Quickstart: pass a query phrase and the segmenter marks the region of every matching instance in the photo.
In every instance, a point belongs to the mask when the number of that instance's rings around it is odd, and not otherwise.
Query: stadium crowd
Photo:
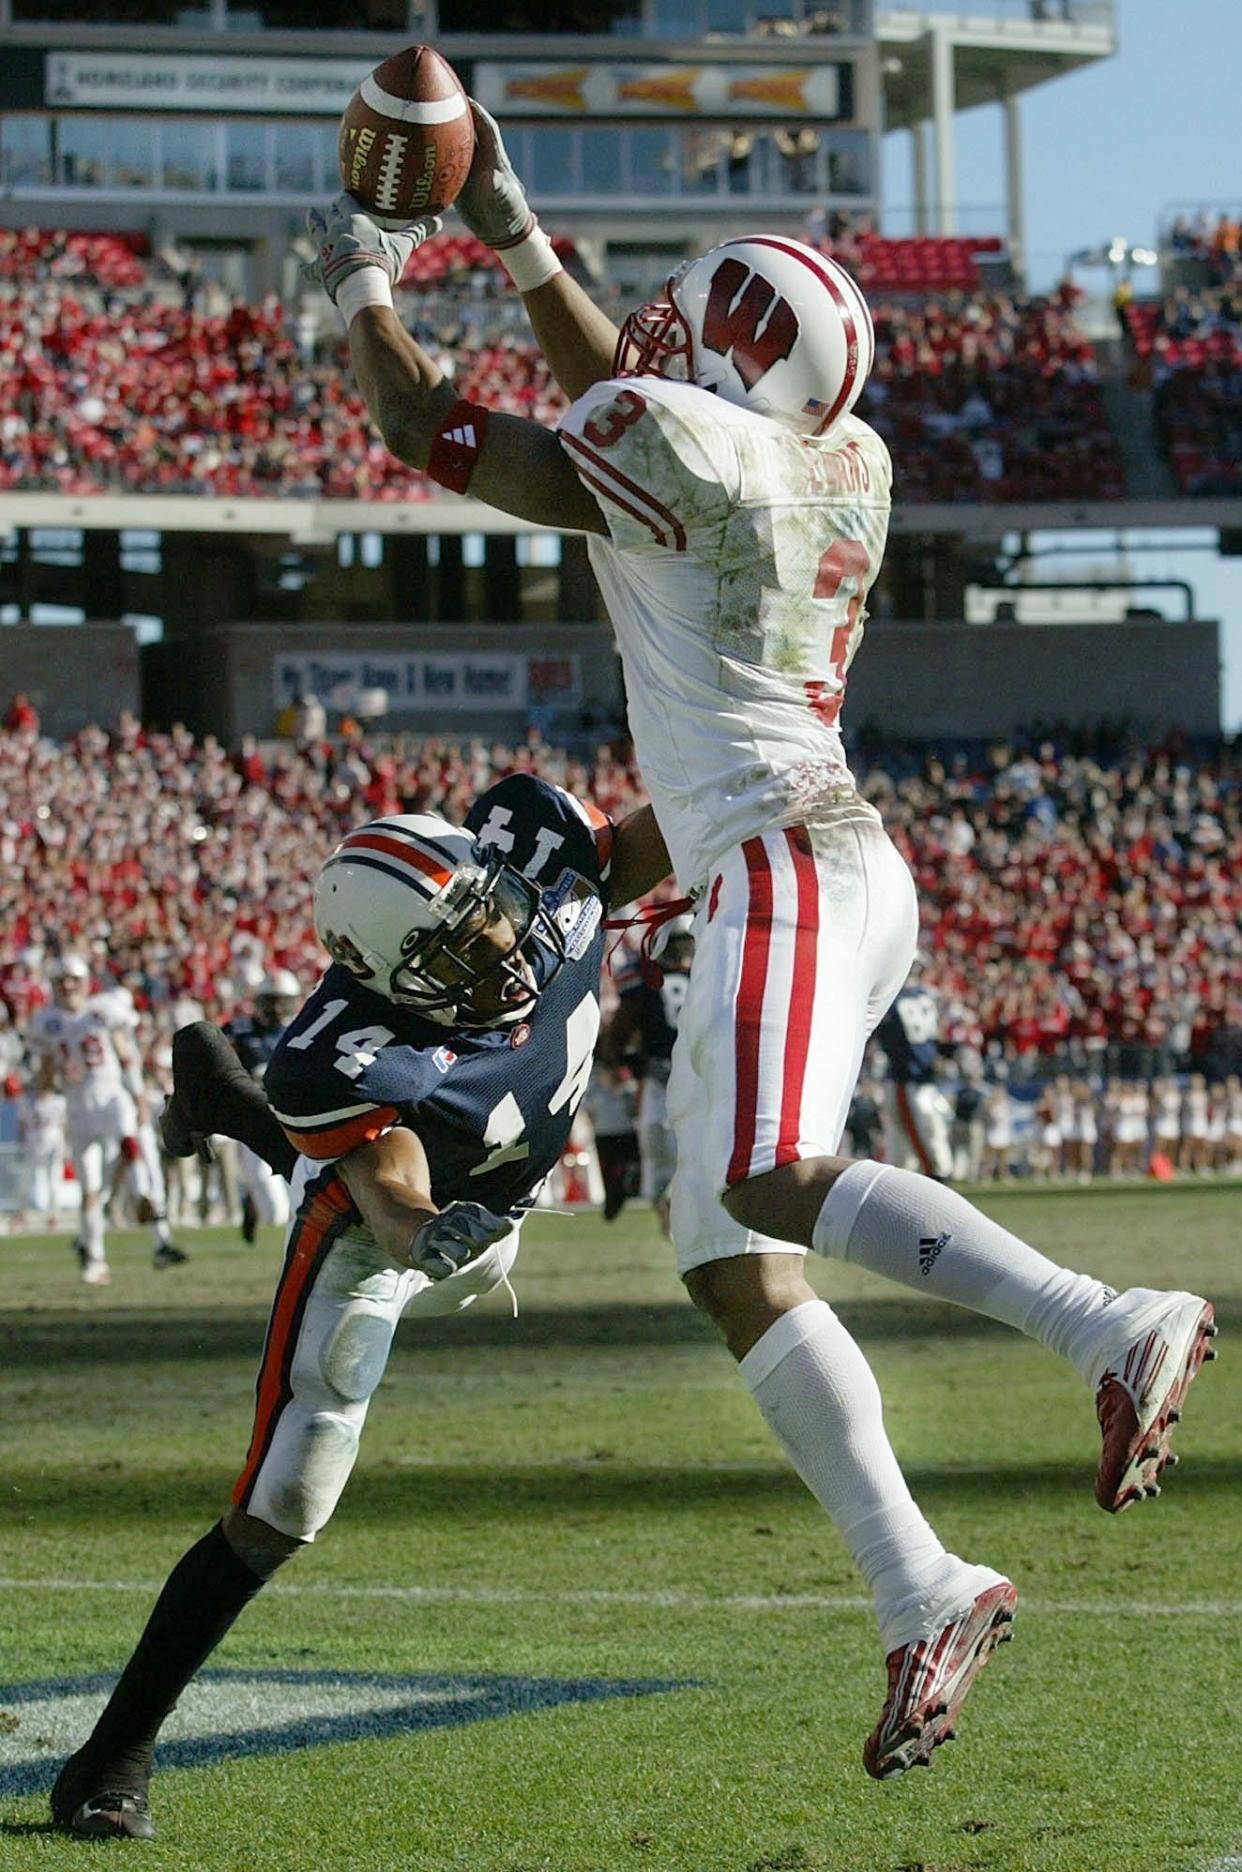
[[[1062,736],[938,755],[916,748],[867,746],[854,755],[862,791],[878,806],[917,878],[924,917],[922,979],[939,997],[945,1084],[999,1085],[1023,1103],[1063,1072],[1096,1089],[1113,1077],[1147,1086],[1176,1074],[1219,1087],[1242,1070],[1242,795],[1237,757],[1227,749],[1135,748],[1122,735],[1077,745]],[[321,966],[308,913],[311,883],[322,857],[348,826],[381,813],[432,808],[459,822],[476,793],[510,770],[535,770],[619,815],[644,800],[626,745],[600,746],[586,759],[532,740],[517,747],[341,732],[298,739],[229,748],[181,729],[149,733],[132,715],[58,745],[41,735],[36,711],[18,697],[0,734],[0,1079],[9,1098],[24,1092],[30,1073],[22,1035],[32,1013],[50,999],[53,964],[62,951],[87,956],[98,988],[121,985],[133,996],[149,1080],[166,1087],[172,1030],[204,1014],[220,1021],[246,1011],[264,974],[286,968],[309,987]],[[1100,1168],[1112,1165],[1107,1096],[1100,1095]],[[1222,1147],[1183,1169],[1225,1168]]]
[[[215,289],[185,292],[114,237],[0,232],[0,490],[41,488],[75,496],[112,490],[225,496],[272,495],[401,500],[430,496],[431,484],[393,459],[378,440],[352,382],[335,328],[321,336],[314,317],[269,298],[255,305],[229,299]],[[1073,288],[1040,299],[958,289],[927,299],[922,286],[918,303],[887,297],[874,303],[878,359],[861,410],[885,434],[899,461],[901,497],[913,501],[1106,497],[1123,492],[1120,458],[1099,399],[1092,349],[1075,325]],[[519,309],[458,236],[441,236],[414,258],[428,295],[407,301],[419,337],[467,397],[551,423],[564,405],[537,350],[514,319]],[[439,242],[454,242],[451,266],[436,259]]]
[[[1214,221],[1178,222],[1169,235],[1169,252],[1194,279],[1178,284],[1160,300],[1132,300],[1122,309],[1122,321],[1138,369],[1151,377],[1155,430],[1180,493],[1193,496],[1230,496],[1242,489],[1242,224],[1227,215]]]

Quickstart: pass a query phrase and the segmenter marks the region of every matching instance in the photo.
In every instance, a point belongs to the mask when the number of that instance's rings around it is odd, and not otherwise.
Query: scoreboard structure
[[[385,0],[364,8],[318,4],[315,30],[288,0],[179,6],[172,0],[0,0],[0,223],[143,229],[155,220],[185,240],[234,238],[254,248],[259,289],[280,283],[263,258],[264,242],[286,242],[291,223],[336,187],[334,124],[360,76],[404,42],[429,39],[455,65],[468,88],[502,120],[514,161],[543,217],[623,278],[636,255],[692,250],[759,222],[779,232],[821,234],[843,213],[856,225],[883,226],[881,139],[895,128],[910,133],[913,226],[892,232],[956,233],[960,216],[952,172],[955,112],[990,101],[1006,114],[1004,209],[992,198],[993,225],[969,231],[1006,235],[1016,256],[1022,247],[1020,98],[1026,89],[1116,49],[1113,0],[976,0],[967,14],[937,1],[877,8],[868,0],[516,0],[500,10],[473,0],[444,0],[439,9]]]

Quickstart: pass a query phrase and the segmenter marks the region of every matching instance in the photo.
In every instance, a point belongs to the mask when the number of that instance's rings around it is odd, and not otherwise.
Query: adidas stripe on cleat
[[[957,1717],[978,1673],[999,1644],[1009,1640],[1018,1596],[1011,1582],[985,1568],[971,1568],[972,1584],[982,1578],[991,1581],[971,1599],[942,1615],[933,1615],[923,1636],[888,1653],[888,1695],[881,1718],[864,1747],[864,1765],[872,1778],[885,1779],[917,1766],[928,1767],[935,1748],[956,1738]]]
[[[1217,1334],[1213,1306],[1196,1295],[1133,1289],[1114,1304],[1127,1309],[1093,1359],[1091,1373],[1103,1443],[1095,1484],[1096,1501],[1107,1512],[1120,1513],[1134,1502],[1159,1496],[1161,1474],[1178,1462],[1169,1445],[1173,1429],[1180,1420],[1187,1391],[1203,1365],[1217,1356],[1211,1342]]]

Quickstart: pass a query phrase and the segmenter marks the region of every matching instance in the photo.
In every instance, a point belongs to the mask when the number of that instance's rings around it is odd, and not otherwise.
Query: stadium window
[[[10,116],[0,120],[0,177],[7,188],[18,188],[50,185],[53,178],[51,122],[47,119],[28,116]]]
[[[112,167],[111,179],[117,187],[150,189],[156,181],[155,145],[148,122],[138,118],[117,116],[110,125],[110,151]]]
[[[41,602],[31,604],[28,617],[29,623],[36,626],[59,627],[75,627],[84,625],[86,621],[86,612],[80,607],[51,603]]]
[[[275,141],[275,182],[277,191],[310,196],[318,190],[320,130],[316,125],[292,123],[281,127]]]
[[[167,189],[196,192],[217,190],[219,184],[217,127],[215,123],[169,119],[162,124],[162,186]]]
[[[679,38],[699,37],[704,29],[705,0],[648,0],[653,33],[656,37]]]
[[[120,622],[133,628],[136,641],[139,647],[163,641],[165,630],[164,620],[156,615],[135,613],[123,613]]]
[[[629,188],[634,194],[642,196],[671,194],[675,189],[676,158],[672,132],[666,129],[633,129],[627,133],[629,161]]]
[[[267,188],[268,125],[263,122],[232,121],[226,124],[227,169],[227,187],[229,192],[261,192]]]
[[[366,569],[376,569],[382,566],[384,558],[384,538],[382,534],[374,531],[363,533],[360,537],[360,564]]]
[[[573,174],[574,132],[561,127],[541,127],[530,132],[531,165],[530,176],[532,194],[560,196],[573,192],[574,184]]]
[[[65,117],[57,120],[60,163],[60,180],[65,187],[90,188],[104,186],[108,180],[108,123],[103,119],[91,117]]]
[[[621,134],[613,128],[589,128],[578,132],[582,192],[589,195],[614,196],[622,189]]]
[[[439,568],[441,556],[439,535],[428,535],[426,540],[427,562],[430,567]]]
[[[477,569],[484,565],[486,556],[485,537],[482,533],[464,533],[462,537],[462,564],[465,569]]]
[[[337,536],[337,550],[338,566],[344,569],[351,569],[355,562],[355,536],[350,533],[343,533]]]
[[[559,567],[562,559],[562,537],[558,534],[540,534],[536,535],[518,535],[516,541],[516,557],[519,568],[546,569]]]
[[[749,28],[751,12],[750,0],[706,0],[706,29],[709,34],[731,35],[745,33]]]
[[[76,528],[31,528],[29,536],[29,547],[32,563],[73,568],[79,568],[83,562],[83,531]]]

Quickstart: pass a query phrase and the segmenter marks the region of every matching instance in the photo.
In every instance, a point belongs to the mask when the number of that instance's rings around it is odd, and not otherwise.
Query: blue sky
[[[1135,245],[1153,244],[1158,226],[1170,209],[1189,204],[1242,207],[1242,147],[1236,78],[1242,71],[1242,0],[1118,0],[1120,50],[1116,56],[1026,93],[1023,100],[1024,185],[1030,284],[1043,289],[1058,277],[1066,254],[1122,236]],[[1200,616],[1221,618],[1225,684],[1223,713],[1226,727],[1242,727],[1242,560],[1221,560],[1212,553],[1143,553],[1148,575],[1187,578],[1197,593]],[[1004,201],[1000,108],[983,108],[959,116],[956,132],[957,196],[968,228],[976,224],[964,211]],[[886,161],[885,199],[897,209],[910,200],[907,138],[892,137]],[[1083,274],[1083,284],[1098,283],[1102,276]]]

